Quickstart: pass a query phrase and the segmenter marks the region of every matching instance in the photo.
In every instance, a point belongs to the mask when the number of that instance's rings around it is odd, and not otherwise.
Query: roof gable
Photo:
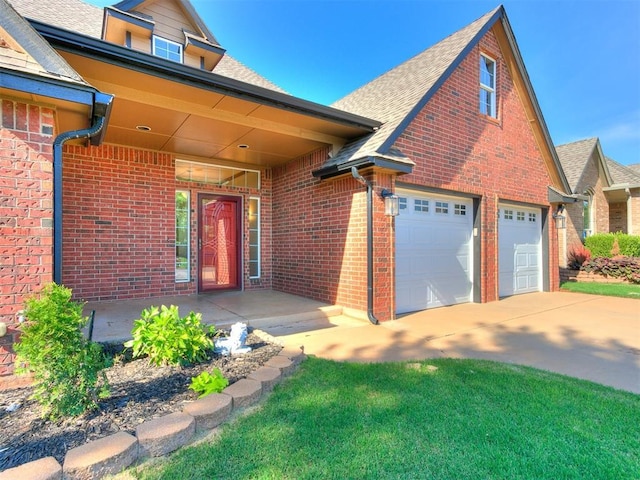
[[[88,4],[81,0],[9,0],[9,2],[21,16],[44,24],[85,35],[93,38],[102,39],[104,9]],[[213,68],[213,72],[229,78],[282,93],[286,93],[285,91],[257,73],[229,56],[226,52],[220,62]],[[190,13],[198,27],[210,42],[217,42],[188,2],[178,0],[184,7],[186,12]],[[125,1],[115,5],[124,8],[133,8],[145,2],[137,1]]]
[[[580,187],[590,161],[595,161],[599,174],[603,176],[603,182],[605,186],[610,186],[613,182],[601,148],[600,143],[598,138],[590,138],[566,144],[557,146],[556,151],[561,164],[570,186],[572,193],[582,194],[583,192],[577,191]]]
[[[392,144],[464,57],[469,48],[481,37],[500,14],[502,8],[497,8],[430,48],[417,55],[332,104],[332,107],[383,121],[383,126],[375,133],[359,141],[346,146],[340,154],[327,162],[323,168],[332,169],[343,163],[351,164],[353,159],[364,158],[371,156],[383,156],[392,161],[410,166],[414,163],[399,152],[391,148]]]
[[[188,0],[125,0],[109,8],[154,19],[158,33],[170,39],[174,36],[177,41],[182,41],[181,35],[177,35],[171,30],[176,30],[176,26],[181,25],[177,32],[182,33],[183,29],[189,32],[192,32],[209,42],[218,45],[218,42],[197,13]]]
[[[349,144],[335,157],[328,161],[313,174],[322,178],[339,174],[356,165],[376,165],[377,159],[384,158],[384,163],[395,162],[398,172],[410,172],[413,162],[393,147],[394,143],[412,121],[471,51],[490,30],[495,34],[511,76],[518,91],[553,186],[568,193],[569,187],[558,159],[504,9],[500,6],[428,49],[336,102],[331,106],[381,120],[385,123],[377,132],[357,142]]]
[[[42,77],[49,77],[79,84],[86,85],[82,78],[71,67],[5,0],[0,0],[0,67]]]

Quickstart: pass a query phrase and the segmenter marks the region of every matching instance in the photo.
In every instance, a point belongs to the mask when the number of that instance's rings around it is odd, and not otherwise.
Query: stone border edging
[[[226,388],[221,393],[211,394],[184,406],[181,412],[176,412],[144,422],[137,426],[135,436],[124,432],[119,432],[71,449],[67,452],[62,467],[54,457],[46,457],[0,472],[0,480],[92,480],[119,473],[136,462],[151,457],[160,457],[191,443],[198,433],[210,431],[226,421],[233,412],[256,404],[264,394],[269,393],[277,383],[291,374],[306,357],[302,346],[297,348],[283,346],[282,351],[257,370]],[[255,334],[272,343],[281,344],[276,338],[259,330],[253,330]]]

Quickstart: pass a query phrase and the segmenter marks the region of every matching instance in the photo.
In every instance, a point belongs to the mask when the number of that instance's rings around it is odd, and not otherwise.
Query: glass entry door
[[[202,194],[199,197],[199,224],[198,240],[199,262],[199,291],[204,292],[221,289],[233,289],[240,288],[240,233],[241,217],[240,198]]]

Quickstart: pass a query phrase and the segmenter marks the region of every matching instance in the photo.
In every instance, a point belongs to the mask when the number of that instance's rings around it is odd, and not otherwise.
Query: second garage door
[[[400,200],[400,213],[396,220],[396,313],[404,313],[472,301],[473,257],[473,216],[472,199],[425,194],[420,192],[397,190]]]
[[[499,211],[498,235],[499,239],[499,293],[500,297],[531,292],[540,291],[542,286],[542,271],[541,210],[537,208],[532,208],[500,204]]]

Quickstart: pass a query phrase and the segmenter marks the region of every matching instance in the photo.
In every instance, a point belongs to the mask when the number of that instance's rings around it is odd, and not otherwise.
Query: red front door
[[[240,220],[239,215],[241,211],[239,198],[200,194],[199,200],[199,291],[203,292],[221,289],[234,289],[240,287],[240,259],[239,230]]]

